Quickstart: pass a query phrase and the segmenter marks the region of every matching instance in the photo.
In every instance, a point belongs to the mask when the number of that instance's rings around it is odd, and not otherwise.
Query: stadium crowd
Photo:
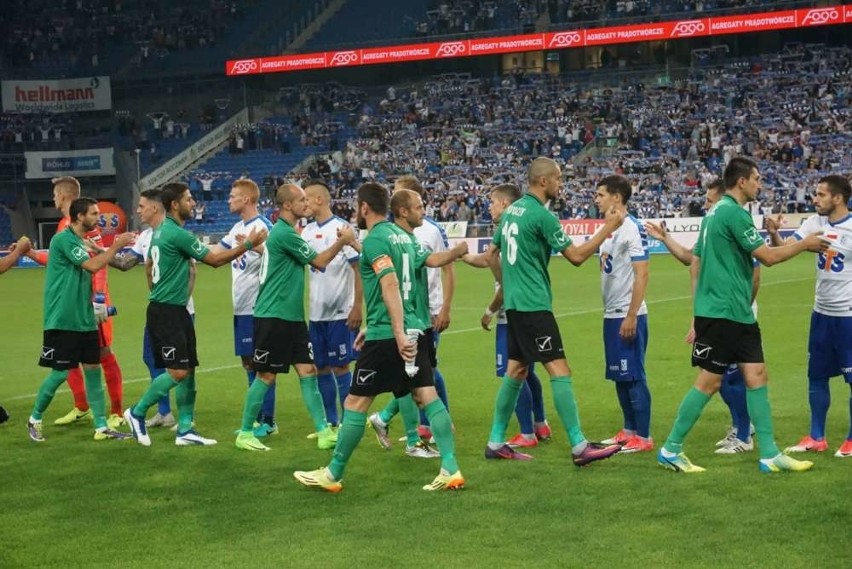
[[[756,212],[805,211],[812,209],[810,193],[820,175],[850,166],[847,98],[850,92],[850,49],[789,44],[782,52],[748,62],[736,61],[721,67],[694,68],[670,85],[651,85],[634,78],[580,86],[569,77],[519,73],[495,79],[477,79],[464,74],[444,74],[417,85],[390,87],[380,98],[352,92],[349,107],[358,109],[344,120],[346,110],[308,94],[295,95],[288,116],[241,127],[250,148],[279,148],[288,137],[296,144],[312,146],[322,143],[329,152],[304,172],[292,174],[298,179],[320,176],[331,181],[336,212],[348,218],[355,189],[365,180],[388,181],[408,172],[419,176],[427,190],[426,210],[438,220],[490,223],[484,189],[516,179],[531,156],[548,155],[562,163],[567,174],[564,192],[551,206],[561,218],[600,217],[592,198],[597,181],[610,173],[624,174],[633,182],[633,212],[642,217],[699,216],[703,190],[733,156],[744,153],[757,159],[764,176],[765,188]],[[286,172],[252,172],[267,193],[288,176]],[[223,187],[243,172],[219,172]],[[341,132],[345,127],[356,134],[343,145]]]

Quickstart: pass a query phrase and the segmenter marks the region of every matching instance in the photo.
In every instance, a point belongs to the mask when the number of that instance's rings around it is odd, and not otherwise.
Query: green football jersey
[[[552,311],[552,293],[548,265],[552,251],[560,253],[571,245],[571,240],[564,232],[558,220],[535,195],[528,193],[507,207],[503,214],[492,242],[500,249],[505,310],[529,311]]]
[[[428,274],[428,268],[424,265],[416,270],[414,278],[417,292],[415,300],[417,318],[426,323],[426,328],[431,328],[431,313],[429,299]],[[415,234],[406,232],[410,235],[416,246],[420,249],[424,250],[427,257],[430,253],[418,240]]]
[[[283,219],[279,218],[270,231],[266,241],[262,258],[259,278],[260,286],[254,312],[255,317],[274,318],[297,322],[305,322],[304,296],[305,268],[318,254],[296,231],[292,226]]]
[[[725,195],[708,213],[702,221],[698,238],[692,253],[700,259],[700,267],[694,299],[694,316],[721,318],[747,324],[756,322],[752,308],[752,282],[754,265],[751,253],[765,243],[754,224],[751,215],[731,196]]]
[[[73,232],[73,228],[69,227],[54,236],[50,242],[44,289],[44,330],[61,330],[83,332],[97,330],[92,303],[92,274],[82,268],[82,264],[90,258],[82,239]]]
[[[425,305],[428,315],[428,290],[422,291],[418,279],[418,271],[424,267],[429,254],[417,241],[415,237],[391,222],[384,221],[374,225],[362,244],[362,254],[359,262],[367,310],[367,325],[366,340],[393,339],[393,333],[390,316],[384,303],[380,282],[381,278],[394,271],[399,282],[400,294],[402,300],[405,329],[427,330],[430,322],[419,317],[418,305]]]
[[[210,251],[196,236],[182,227],[170,216],[166,216],[163,222],[153,231],[149,254],[152,265],[152,287],[149,297],[149,301],[167,304],[186,306],[190,297],[189,280],[191,259],[201,261]]]

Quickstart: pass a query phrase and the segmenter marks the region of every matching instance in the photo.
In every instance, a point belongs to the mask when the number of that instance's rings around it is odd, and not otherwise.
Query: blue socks
[[[520,428],[520,433],[528,435],[534,435],[534,429],[532,409],[533,403],[533,399],[531,390],[528,384],[529,378],[521,384],[522,385],[515,408],[515,413],[517,417]]]
[[[810,437],[816,440],[822,440],[825,436],[826,418],[831,401],[831,397],[828,378],[809,378],[809,401],[811,413]]]
[[[629,396],[634,416],[637,436],[646,439],[650,437],[651,397],[646,381],[635,381],[631,383],[629,391]]]
[[[736,371],[730,372],[723,377],[720,389],[720,395],[728,407],[732,418],[732,424],[737,430],[737,439],[743,442],[748,442],[751,432],[751,419],[749,414],[746,396],[747,389],[741,372],[737,369]]]
[[[318,388],[321,395],[326,416],[327,421],[332,425],[336,426],[338,422],[337,400],[338,394],[338,387],[337,382],[332,372],[317,375]]]
[[[351,383],[352,376],[351,372],[348,371],[340,375],[336,375],[337,389],[339,397],[339,401],[342,409],[345,400],[348,395]]]
[[[534,421],[537,423],[543,423],[547,420],[545,415],[541,381],[534,371],[534,366],[530,365],[528,369],[528,374],[526,383],[529,387],[530,392],[532,399],[532,410]]]
[[[637,431],[636,419],[631,401],[630,390],[634,382],[620,381],[616,381],[615,384],[617,397],[623,414],[624,421],[623,428],[630,431]]]

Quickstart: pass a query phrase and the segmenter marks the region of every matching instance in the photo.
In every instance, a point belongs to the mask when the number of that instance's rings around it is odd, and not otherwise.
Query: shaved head
[[[285,183],[278,188],[276,192],[276,203],[280,208],[284,203],[289,203],[301,195],[301,188],[295,184]]]
[[[554,175],[560,173],[560,169],[557,163],[550,158],[544,157],[537,157],[530,165],[528,169],[528,181],[530,185],[536,185],[540,178]]]
[[[79,182],[76,178],[68,176],[64,176],[51,179],[55,190],[60,192],[72,199],[76,199],[80,197],[81,191],[81,187]]]
[[[309,199],[318,199],[325,205],[329,204],[331,200],[331,196],[328,188],[323,183],[308,183],[304,188],[305,191]]]
[[[415,199],[419,197],[419,194],[415,191],[407,189],[398,189],[392,194],[390,204],[390,210],[394,216],[399,216],[402,208],[410,209],[412,206]]]

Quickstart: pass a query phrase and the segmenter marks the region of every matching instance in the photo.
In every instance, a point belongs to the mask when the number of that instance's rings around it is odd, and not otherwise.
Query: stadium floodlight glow
[[[674,26],[670,35],[672,37],[689,37],[705,31],[706,30],[706,26],[703,20],[689,20],[680,22],[675,26]]]

